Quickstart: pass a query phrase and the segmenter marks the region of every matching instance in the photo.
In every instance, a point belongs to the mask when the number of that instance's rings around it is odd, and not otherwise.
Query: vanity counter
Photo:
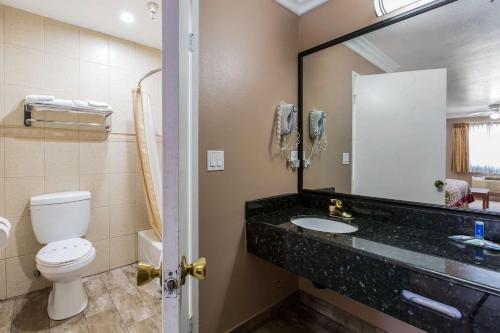
[[[303,206],[299,199],[293,198],[288,207],[282,204],[249,214],[247,202],[247,248],[249,252],[319,284],[416,326],[431,331],[468,332],[472,330],[494,332],[500,328],[494,326],[494,321],[500,321],[499,309],[500,305],[500,257],[491,252],[462,246],[447,239],[448,234],[365,218],[355,218],[353,224],[359,227],[359,231],[349,234],[332,234],[299,228],[290,222],[290,218],[302,215],[328,216],[325,210]],[[404,300],[402,294],[404,290],[412,292],[458,309],[463,316],[458,319],[452,319],[437,312]]]

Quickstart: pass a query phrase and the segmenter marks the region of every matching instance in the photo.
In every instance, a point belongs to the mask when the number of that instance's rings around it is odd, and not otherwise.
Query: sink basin
[[[305,229],[306,229],[331,233],[351,233],[355,232],[359,229],[352,225],[334,220],[325,218],[317,217],[297,217],[291,219],[291,222],[296,225]]]

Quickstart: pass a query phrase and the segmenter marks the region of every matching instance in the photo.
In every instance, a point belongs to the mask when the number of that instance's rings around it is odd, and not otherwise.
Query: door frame
[[[199,73],[198,50],[199,0],[162,0],[162,81],[163,171],[163,254],[162,263],[163,271],[162,324],[163,332],[199,332],[198,282],[188,278],[185,285],[170,293],[166,291],[166,281],[173,278],[179,285],[180,281],[179,263],[181,256],[185,255],[189,263],[198,257],[198,77]]]

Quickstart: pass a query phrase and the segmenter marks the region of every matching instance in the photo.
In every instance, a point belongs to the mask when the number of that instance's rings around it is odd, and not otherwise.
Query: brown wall
[[[373,5],[373,0],[329,0],[327,3],[307,13],[300,18],[299,25],[299,44],[300,50],[304,50],[346,34],[376,22],[376,18]]]
[[[381,18],[376,17],[373,4],[373,0],[331,0],[300,17],[299,24],[299,49],[302,51],[344,35],[395,15],[400,14],[402,10],[394,12]],[[405,7],[405,11],[418,5]]]
[[[304,171],[304,189],[320,189],[334,186],[337,192],[346,193],[351,193],[351,165],[342,165],[342,152],[351,153],[352,148],[352,71],[364,75],[384,73],[382,71],[343,45],[338,45],[310,55],[304,58],[303,74],[304,80],[303,90],[304,96],[304,115],[305,133],[304,144],[305,150],[309,155],[312,143],[309,134],[309,112],[314,109],[322,110],[327,114],[326,129],[328,145],[327,150],[313,156],[311,165]]]
[[[297,289],[297,276],[246,253],[244,203],[248,200],[296,191],[296,174],[287,169],[284,160],[270,152],[275,107],[282,100],[292,103],[297,103],[297,50],[298,18],[271,0],[212,0],[200,2],[200,125],[199,129],[200,187],[200,255],[207,256],[209,278],[200,285],[200,332],[223,332],[247,320]],[[208,149],[225,150],[225,171],[207,173],[206,168],[206,153]],[[275,286],[277,280],[282,280],[281,287]]]

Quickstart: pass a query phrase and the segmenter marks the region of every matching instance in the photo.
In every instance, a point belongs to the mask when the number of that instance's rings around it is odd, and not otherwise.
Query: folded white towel
[[[80,100],[73,100],[73,104],[74,102],[75,106],[80,107],[89,107],[88,103],[84,101]]]
[[[109,106],[108,104],[104,102],[100,102],[91,100],[88,100],[87,102],[90,107],[97,107],[104,108],[108,108]]]
[[[58,99],[54,99],[53,101],[49,101],[41,102],[45,105],[50,105],[68,108],[72,108],[76,106],[75,105],[72,100]]]
[[[51,101],[55,99],[55,97],[50,95],[37,95],[31,94],[33,95],[27,95],[26,98],[26,102],[36,102]]]

